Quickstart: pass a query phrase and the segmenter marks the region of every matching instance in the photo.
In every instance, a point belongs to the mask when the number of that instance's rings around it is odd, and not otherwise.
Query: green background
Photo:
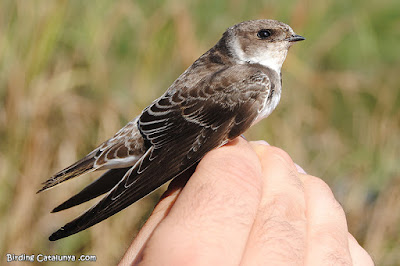
[[[283,67],[283,91],[281,103],[271,116],[248,131],[245,136],[251,140],[263,139],[287,151],[308,173],[323,178],[330,186],[347,213],[349,230],[373,257],[377,265],[396,265],[400,260],[400,137],[400,0],[339,0],[269,1],[227,0],[159,1],[153,0],[123,1],[4,1],[0,2],[0,257],[4,263],[6,253],[97,255],[97,261],[103,265],[117,263],[150,212],[161,192],[157,192],[107,220],[81,233],[54,243],[47,240],[49,234],[88,208],[93,202],[56,214],[49,214],[50,210],[94,179],[99,173],[90,174],[38,195],[34,193],[49,176],[83,156],[112,135],[158,96],[198,57],[215,44],[226,28],[243,20],[265,18],[277,19],[289,24],[299,34],[308,39],[292,47]]]

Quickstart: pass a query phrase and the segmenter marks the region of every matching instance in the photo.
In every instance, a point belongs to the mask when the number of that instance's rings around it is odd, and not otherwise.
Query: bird
[[[201,56],[176,79],[163,95],[154,101],[112,137],[101,144],[83,158],[49,178],[37,193],[54,187],[65,181],[86,173],[98,170],[108,170],[80,192],[51,211],[56,212],[78,205],[101,195],[106,194],[100,201],[74,220],[66,224],[48,238],[51,242],[82,231],[104,220],[127,207],[150,193],[172,179],[192,169],[208,152],[225,144],[239,136],[250,127],[271,114],[280,101],[282,86],[282,78],[281,69],[289,48],[296,42],[306,39],[296,34],[290,26],[282,22],[269,19],[244,21],[228,28],[217,43],[209,50]]]

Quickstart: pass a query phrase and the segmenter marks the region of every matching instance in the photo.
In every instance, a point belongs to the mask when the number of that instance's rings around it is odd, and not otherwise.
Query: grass
[[[240,21],[259,18],[274,18],[290,24],[298,34],[308,39],[292,48],[283,67],[283,96],[277,110],[266,120],[247,132],[248,139],[263,139],[286,150],[308,172],[324,179],[331,187],[346,211],[350,230],[374,258],[377,265],[396,265],[400,258],[400,216],[400,139],[400,55],[398,48],[400,37],[400,2],[395,0],[347,1],[251,1],[238,0],[142,1],[15,1],[5,0],[0,3],[0,226],[0,254],[5,260],[5,253],[24,254],[95,254],[101,264],[116,264],[144,221],[160,192],[156,193],[87,231],[55,243],[47,241],[48,234],[83,211],[90,204],[57,214],[48,213],[52,208],[80,189],[97,175],[92,174],[40,195],[35,194],[41,183],[55,172],[78,159],[114,133],[162,93],[185,68],[215,43],[226,28]]]

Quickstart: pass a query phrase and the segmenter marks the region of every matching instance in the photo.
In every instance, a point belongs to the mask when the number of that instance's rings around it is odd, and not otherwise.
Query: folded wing
[[[143,111],[138,122],[138,127],[146,142],[150,143],[150,147],[134,166],[127,171],[122,179],[101,201],[86,212],[51,235],[49,239],[53,241],[81,231],[99,222],[120,211],[186,170],[196,163],[209,151],[238,136],[251,125],[261,109],[270,90],[270,83],[266,74],[258,68],[240,65],[219,72],[202,80],[193,88],[170,89],[164,95]]]

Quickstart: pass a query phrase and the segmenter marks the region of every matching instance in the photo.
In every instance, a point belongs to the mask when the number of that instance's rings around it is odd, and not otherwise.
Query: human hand
[[[136,264],[151,265],[313,265],[373,265],[371,258],[348,231],[345,214],[341,206],[335,199],[329,187],[321,179],[306,174],[296,166],[288,155],[280,149],[256,142],[249,143],[240,137],[229,144],[209,152],[199,164],[195,172],[182,189],[186,181],[184,177],[174,180],[133,242],[120,263],[124,265]]]

